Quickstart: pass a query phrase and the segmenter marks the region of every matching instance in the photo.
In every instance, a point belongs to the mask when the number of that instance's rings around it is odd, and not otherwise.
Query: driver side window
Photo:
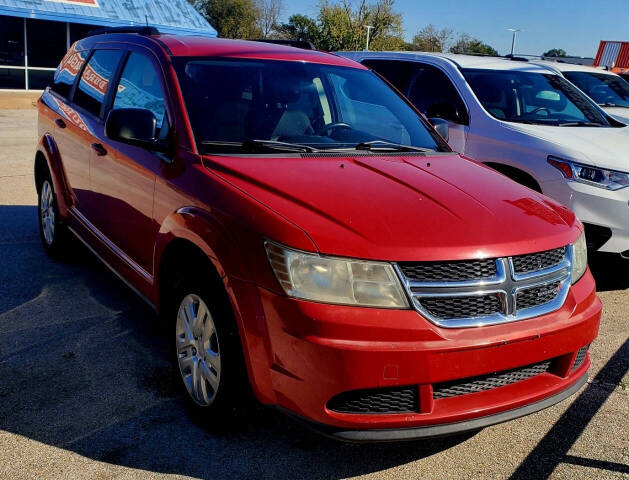
[[[123,108],[140,108],[150,110],[156,117],[158,130],[162,127],[166,110],[164,96],[160,82],[158,73],[149,59],[146,56],[132,51],[128,58],[121,77],[116,93],[113,106],[114,109]]]

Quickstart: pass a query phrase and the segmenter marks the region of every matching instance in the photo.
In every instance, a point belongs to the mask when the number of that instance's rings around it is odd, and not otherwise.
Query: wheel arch
[[[195,207],[181,209],[172,213],[162,224],[155,247],[155,307],[162,315],[173,306],[166,303],[169,277],[177,266],[185,259],[210,271],[212,279],[221,290],[232,309],[243,351],[249,383],[259,400],[269,404],[271,394],[269,373],[254,366],[267,364],[269,356],[268,332],[254,312],[259,311],[262,307],[251,302],[260,302],[259,298],[253,294],[254,285],[250,280],[230,276],[240,270],[241,266],[234,262],[234,256],[241,257],[236,250],[238,244],[225,235],[218,235],[219,229],[216,221],[211,219],[210,214]],[[260,342],[254,341],[254,337],[264,339]],[[244,303],[238,301],[239,297],[244,297]]]
[[[540,193],[543,193],[540,184],[532,174],[520,168],[503,163],[493,162],[482,162],[486,165],[520,184]]]
[[[47,172],[50,175],[57,198],[57,204],[60,214],[63,219],[67,219],[68,213],[68,209],[72,202],[71,195],[67,187],[64,170],[56,144],[50,134],[44,134],[40,140],[37,147],[34,160],[34,179],[37,192]]]

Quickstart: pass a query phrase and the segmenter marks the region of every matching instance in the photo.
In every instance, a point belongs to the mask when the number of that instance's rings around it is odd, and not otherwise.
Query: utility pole
[[[365,51],[369,51],[370,33],[371,29],[375,28],[373,27],[375,26],[368,25],[363,26],[367,29],[367,33],[366,46]]]
[[[513,32],[512,39],[511,51],[511,55],[513,58],[515,44],[517,33],[521,31],[521,29],[508,28],[507,30]]]

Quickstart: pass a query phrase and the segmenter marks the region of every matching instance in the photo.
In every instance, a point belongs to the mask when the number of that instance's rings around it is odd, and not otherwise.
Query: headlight
[[[551,165],[560,170],[565,178],[587,184],[613,191],[621,189],[629,186],[629,173],[622,172],[584,165],[549,156],[548,161]]]
[[[576,241],[573,245],[572,277],[572,284],[576,283],[584,274],[587,268],[587,247],[586,243],[585,232],[583,232]]]
[[[408,308],[409,306],[399,280],[391,264],[385,263],[320,256],[316,254],[293,250],[268,241],[264,243],[268,258],[277,279],[287,295],[312,301],[337,304],[392,308]]]

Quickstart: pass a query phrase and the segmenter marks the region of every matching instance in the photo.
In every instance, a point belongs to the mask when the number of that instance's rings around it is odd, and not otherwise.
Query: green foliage
[[[367,32],[365,26],[369,25],[373,26],[370,33],[370,50],[396,50],[405,48],[405,43],[403,39],[402,16],[394,11],[394,0],[378,0],[374,3],[369,3],[365,0],[355,3],[348,0],[336,1],[322,0],[319,4],[319,11],[316,19],[301,15],[294,15],[290,17],[288,23],[280,26],[278,31],[282,37],[289,39],[311,41],[318,49],[330,51],[347,50],[361,50],[366,46]]]
[[[462,53],[490,55],[497,56],[498,52],[493,48],[487,44],[477,39],[466,34],[462,34],[454,45],[448,50],[452,53]]]
[[[542,54],[542,56],[547,57],[566,57],[567,55],[566,51],[562,49],[553,48]]]
[[[438,30],[434,25],[430,24],[418,31],[418,33],[414,36],[410,47],[412,50],[428,52],[446,52],[452,40],[454,32],[450,29],[445,29]]]
[[[283,24],[277,27],[277,33],[282,38],[303,41],[308,41],[318,46],[321,42],[320,38],[321,34],[320,28],[315,20],[307,16],[299,14],[296,14],[291,16],[286,24]]]
[[[262,37],[264,35],[258,25],[258,20],[260,16],[260,12],[256,3],[252,0],[198,0],[192,2],[196,9],[201,12],[208,21],[217,31],[219,37],[228,38],[253,39]]]

